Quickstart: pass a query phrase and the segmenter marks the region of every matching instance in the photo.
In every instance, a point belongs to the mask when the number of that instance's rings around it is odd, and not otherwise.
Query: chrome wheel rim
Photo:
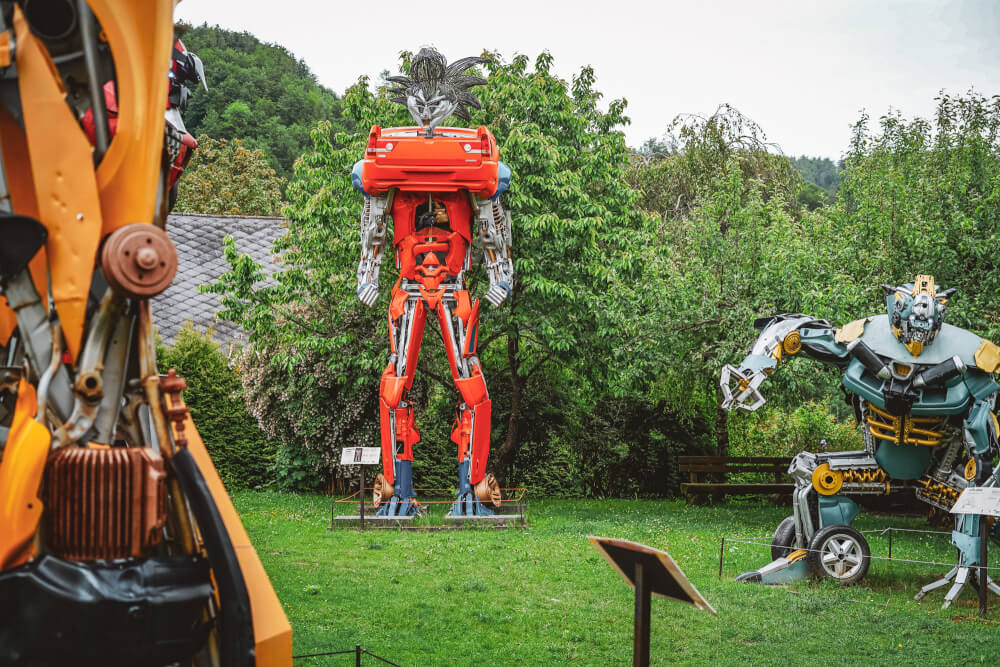
[[[838,579],[848,578],[856,574],[862,567],[865,557],[861,544],[850,536],[842,533],[830,536],[823,544],[820,550],[820,561],[825,574],[830,577]]]

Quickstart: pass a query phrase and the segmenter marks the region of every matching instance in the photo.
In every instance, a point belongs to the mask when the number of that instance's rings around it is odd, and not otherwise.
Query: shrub
[[[730,454],[734,456],[792,456],[803,451],[839,451],[863,449],[864,445],[861,433],[853,418],[849,420],[839,419],[832,413],[827,403],[818,401],[809,401],[791,410],[772,408],[748,415],[741,415],[729,420],[730,434]],[[820,446],[820,440],[827,440],[825,449]]]
[[[176,336],[172,346],[158,348],[159,367],[164,371],[173,367],[187,382],[188,386],[183,395],[204,442],[223,481],[229,490],[253,488],[266,484],[275,458],[275,447],[267,439],[245,408],[238,374],[230,365],[219,344],[213,340],[211,331],[199,332],[188,322]]]

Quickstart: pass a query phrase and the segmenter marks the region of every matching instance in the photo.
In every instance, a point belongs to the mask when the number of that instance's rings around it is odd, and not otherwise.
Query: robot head
[[[197,55],[187,50],[181,40],[177,39],[173,47],[171,62],[171,67],[168,73],[169,86],[168,103],[171,108],[176,108],[183,112],[186,107],[191,94],[189,86],[196,86],[200,83],[208,90],[203,63]]]
[[[948,298],[957,291],[953,288],[936,292],[933,275],[918,275],[913,282],[901,286],[881,285],[886,295],[886,306],[892,331],[896,337],[915,357],[920,355],[925,345],[930,345],[943,324]]]
[[[425,132],[426,136],[432,136],[435,128],[451,115],[470,121],[468,107],[480,109],[479,101],[467,90],[473,86],[485,84],[486,80],[480,77],[464,75],[465,71],[475,65],[488,62],[486,58],[475,57],[463,58],[448,65],[444,56],[434,49],[424,47],[412,59],[410,76],[393,76],[386,79],[396,85],[389,89],[392,101],[406,105],[415,121]]]

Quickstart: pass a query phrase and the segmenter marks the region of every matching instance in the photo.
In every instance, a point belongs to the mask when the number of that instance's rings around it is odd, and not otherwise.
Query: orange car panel
[[[482,126],[476,129],[466,128],[438,127],[434,137],[425,137],[420,129],[415,127],[384,128],[372,126],[361,173],[363,187],[369,195],[382,195],[395,186],[402,192],[457,192],[464,189],[481,197],[490,197],[497,191],[499,154],[496,141],[488,129]]]
[[[2,149],[5,173],[13,212],[22,215],[38,219],[39,214],[31,172],[31,165],[24,131],[11,116],[6,109],[0,109],[0,145]],[[28,265],[35,286],[40,294],[45,294],[48,288],[47,269],[45,252],[38,252]],[[0,345],[7,345],[16,326],[16,315],[9,306],[5,297],[0,296]],[[43,299],[44,306],[48,309],[48,299]]]
[[[34,420],[37,404],[35,388],[22,378],[19,383],[15,410],[0,466],[0,527],[0,571],[27,561],[32,552],[32,541],[42,513],[43,506],[37,495],[51,443],[51,435],[46,427]]]

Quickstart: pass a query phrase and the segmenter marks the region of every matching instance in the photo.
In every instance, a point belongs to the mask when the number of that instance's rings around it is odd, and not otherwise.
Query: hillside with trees
[[[340,101],[335,93],[320,85],[307,65],[282,46],[262,42],[250,33],[229,31],[216,26],[180,24],[177,29],[186,47],[197,54],[204,63],[208,89],[199,88],[194,94],[184,115],[184,120],[189,132],[196,137],[204,135],[217,140],[239,139],[246,149],[260,151],[277,174],[286,179],[291,176],[293,162],[311,145],[310,132],[320,120],[330,121],[333,129],[344,129]]]

